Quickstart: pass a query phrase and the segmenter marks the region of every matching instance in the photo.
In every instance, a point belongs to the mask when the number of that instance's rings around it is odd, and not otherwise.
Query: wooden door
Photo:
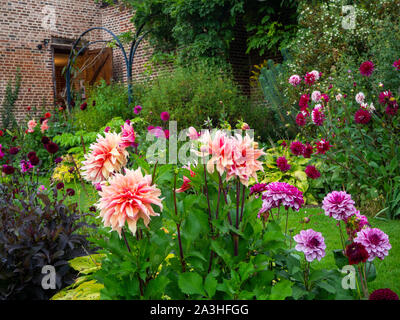
[[[111,84],[112,72],[112,61],[113,55],[112,48],[104,48],[98,49],[88,50],[82,55],[77,58],[75,64],[79,71],[73,81],[74,85],[74,89],[81,92],[87,92],[89,88],[93,86],[98,83],[101,79],[105,80],[107,84]]]

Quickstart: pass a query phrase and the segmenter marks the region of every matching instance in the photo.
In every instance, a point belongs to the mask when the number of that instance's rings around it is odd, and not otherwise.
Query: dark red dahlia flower
[[[2,172],[8,175],[14,174],[15,170],[16,169],[12,166],[7,165],[3,165],[3,167]]]
[[[263,192],[267,190],[267,183],[260,183],[256,184],[250,188],[250,192],[249,196],[256,194],[256,197]]]
[[[370,61],[364,61],[360,66],[359,70],[361,75],[370,77],[371,75],[374,70],[374,64]]]
[[[286,158],[284,157],[279,157],[276,162],[278,167],[282,172],[286,172],[286,171],[290,170],[291,166],[292,165],[289,165]]]
[[[314,149],[312,145],[308,143],[306,143],[304,147],[303,156],[305,158],[311,158],[311,156],[313,153],[313,149]]]
[[[40,161],[38,157],[35,155],[30,158],[29,159],[30,163],[34,166],[38,165]]]
[[[396,115],[398,111],[398,107],[393,107],[389,105],[388,105],[385,110],[386,114],[390,116],[394,116]]]
[[[85,102],[81,104],[80,108],[82,111],[86,110],[87,106],[87,102]]]
[[[64,183],[61,182],[56,185],[57,190],[60,190],[64,188]]]
[[[54,154],[59,150],[59,148],[57,144],[53,142],[50,142],[44,146],[49,153]]]
[[[381,105],[385,105],[389,103],[390,102],[390,98],[393,96],[390,90],[386,90],[388,91],[384,91],[379,94],[379,101]]]
[[[321,175],[319,171],[317,170],[315,166],[310,165],[306,167],[305,172],[309,178],[314,179],[316,179],[320,177]]]
[[[299,141],[295,141],[291,143],[290,148],[291,152],[295,155],[297,156],[302,155],[304,151],[304,147],[306,147]]]
[[[371,118],[371,114],[366,110],[362,108],[361,108],[355,113],[354,117],[354,121],[359,124],[367,124],[370,122]]]
[[[331,145],[330,145],[329,141],[325,140],[326,139],[322,139],[316,143],[316,146],[317,154],[324,154],[333,146]]]
[[[15,155],[19,153],[20,149],[17,147],[12,147],[9,149],[9,153],[12,155]]]
[[[308,107],[308,103],[310,99],[309,95],[305,94],[304,94],[300,97],[299,106],[302,107],[306,107],[304,108]]]
[[[71,188],[70,188],[66,190],[68,196],[74,196],[75,194],[75,190]]]
[[[394,60],[393,66],[398,70],[400,70],[400,59],[399,59],[395,61]]]
[[[28,159],[30,159],[37,156],[36,153],[37,152],[32,151],[27,154]]]
[[[49,138],[45,136],[43,136],[41,140],[41,142],[45,145],[49,143],[51,141],[50,138]]]
[[[372,292],[369,298],[369,300],[399,300],[399,298],[397,294],[390,289],[386,288],[384,289],[379,289]]]
[[[360,243],[353,242],[353,243],[348,245],[346,248],[345,255],[348,257],[350,265],[357,264],[366,262],[369,256],[369,255],[365,247]]]

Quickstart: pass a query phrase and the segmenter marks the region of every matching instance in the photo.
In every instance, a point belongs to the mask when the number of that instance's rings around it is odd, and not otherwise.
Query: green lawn
[[[385,221],[369,218],[369,221],[372,226],[380,229],[388,235],[392,248],[389,252],[389,256],[382,261],[376,258],[374,261],[377,271],[377,278],[369,284],[370,291],[382,288],[390,288],[398,294],[400,294],[400,220],[392,221]],[[336,225],[336,220],[326,216],[321,208],[310,208],[303,209],[297,213],[290,211],[289,216],[289,227],[294,229],[294,235],[300,232],[303,226],[300,222],[304,217],[310,217],[310,222],[304,225],[305,229],[312,229],[322,233],[327,247],[326,252],[326,256],[319,262],[315,260],[312,264],[313,268],[317,269],[330,268],[335,268],[335,265],[332,250],[341,248],[339,229]],[[282,219],[283,229],[285,219]]]

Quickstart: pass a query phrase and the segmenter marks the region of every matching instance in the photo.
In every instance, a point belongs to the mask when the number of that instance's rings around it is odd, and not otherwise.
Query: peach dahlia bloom
[[[137,227],[137,221],[142,218],[147,228],[151,216],[158,216],[159,214],[153,211],[152,204],[159,206],[162,212],[163,206],[160,198],[161,192],[155,185],[152,185],[152,179],[151,175],[143,175],[140,167],[136,170],[125,169],[125,175],[117,174],[110,178],[108,185],[102,187],[102,191],[99,191],[100,199],[96,206],[100,211],[100,215],[105,226],[110,226],[113,230],[118,232],[121,238],[121,231],[126,221],[131,232],[135,235]]]
[[[85,160],[81,169],[82,171],[82,176],[88,181],[94,183],[99,183],[108,179],[113,173],[118,172],[125,166],[127,162],[128,152],[123,148],[120,145],[122,141],[120,134],[112,133],[105,133],[105,138],[99,133],[97,140],[90,147],[91,152],[85,155]]]

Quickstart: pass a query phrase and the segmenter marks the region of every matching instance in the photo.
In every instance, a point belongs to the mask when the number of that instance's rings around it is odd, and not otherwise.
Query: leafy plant
[[[1,115],[2,125],[4,129],[9,129],[17,127],[17,123],[13,111],[16,101],[18,98],[21,82],[21,77],[20,70],[18,67],[15,78],[14,89],[13,89],[11,80],[8,81],[5,91],[5,95],[2,104],[2,109]]]

